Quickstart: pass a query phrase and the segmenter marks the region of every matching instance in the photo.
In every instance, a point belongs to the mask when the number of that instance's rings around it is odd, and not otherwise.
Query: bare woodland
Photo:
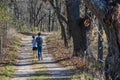
[[[83,59],[85,58],[86,60],[90,61],[90,63],[94,61],[98,64],[101,65],[99,71],[103,71],[104,79],[107,80],[120,80],[120,0],[0,0],[0,62],[4,61],[6,58],[10,53],[9,45],[11,41],[13,41],[17,34],[17,32],[33,32],[37,31],[48,32],[55,32],[60,33],[61,38],[64,42],[64,46],[68,49],[70,48],[71,41],[72,43],[72,57],[79,57]],[[94,43],[95,40],[97,40],[97,43]]]

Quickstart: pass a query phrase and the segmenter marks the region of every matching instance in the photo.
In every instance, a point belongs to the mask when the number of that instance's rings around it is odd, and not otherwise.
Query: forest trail
[[[32,55],[32,51],[31,48],[32,50],[31,40],[32,40],[31,36],[26,36],[26,37],[22,39],[21,46],[18,52],[19,53],[16,66],[16,71],[14,75],[14,78],[11,80],[27,80],[33,77],[37,77],[41,76],[48,77],[48,79],[45,79],[46,80],[71,80],[71,75],[73,75],[73,71],[70,70],[64,67],[63,67],[55,61],[54,60],[51,54],[48,54],[46,43],[46,35],[43,35],[43,41],[44,39],[43,46],[43,59],[45,60],[41,61],[36,61],[35,63]],[[46,70],[48,74],[46,74],[42,71]],[[38,71],[40,72],[40,75],[35,72]],[[39,80],[44,80],[44,79],[36,79]],[[33,78],[32,80],[34,80]],[[38,69],[39,68],[41,69]]]
[[[32,56],[33,58],[32,54],[31,45],[32,47],[31,42],[31,36],[28,36],[22,39],[20,48],[18,52],[18,57],[16,67],[16,71],[13,79],[11,80],[26,80],[31,76],[34,74],[35,74],[35,72],[32,68],[33,63],[32,62]]]

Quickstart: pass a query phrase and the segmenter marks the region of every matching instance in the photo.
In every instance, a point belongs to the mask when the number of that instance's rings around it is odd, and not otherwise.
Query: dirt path
[[[47,67],[47,71],[48,70],[50,75],[52,76],[51,80],[71,80],[71,77],[74,73],[74,71],[72,71],[64,67],[63,67],[55,61],[54,60],[52,55],[47,53],[49,52],[46,50],[46,42],[45,42],[43,44],[44,61],[43,60],[41,64],[43,64]],[[45,41],[45,36],[44,38],[43,36],[44,40]],[[46,54],[45,55],[45,53],[46,53]]]
[[[73,73],[73,72],[63,67],[53,60],[53,59],[52,55],[48,54],[47,48],[46,47],[45,36],[43,36],[44,41],[43,46],[43,54],[44,54],[43,56],[44,60],[42,61],[38,61],[34,63],[33,62],[32,54],[31,45],[31,36],[28,36],[22,39],[22,43],[21,47],[19,51],[19,56],[17,61],[18,63],[16,65],[16,72],[14,78],[11,80],[27,80],[31,77],[44,75],[44,77],[49,76],[50,79],[47,80],[71,80],[71,76]],[[42,74],[42,73],[41,71],[41,75],[39,75],[36,73],[34,73],[38,70],[39,70],[41,69],[37,69],[35,68],[39,68],[33,65],[36,64],[38,66],[44,65],[45,69],[47,69],[47,70],[49,74],[50,75],[46,75]],[[37,80],[41,80],[43,79],[39,79]]]
[[[19,53],[16,66],[16,72],[14,78],[11,80],[26,80],[34,74],[35,74],[34,70],[32,68],[32,57],[31,42],[31,38],[32,37],[28,36],[24,38],[23,37],[21,44],[22,44],[18,52]]]

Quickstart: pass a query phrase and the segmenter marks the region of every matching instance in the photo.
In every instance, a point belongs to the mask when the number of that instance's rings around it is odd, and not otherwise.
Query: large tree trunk
[[[84,19],[80,18],[80,13],[79,9],[80,1],[79,0],[73,1],[75,0],[68,0],[70,1],[66,0],[67,14],[68,22],[68,26],[70,30],[72,38],[73,38],[74,50],[74,54],[72,55],[77,56],[83,56],[84,54],[85,49],[86,51],[86,30],[83,24],[84,23]]]
[[[93,13],[94,14],[95,14],[97,18],[98,16],[99,21],[102,23],[107,36],[108,42],[108,47],[109,45],[108,51],[109,53],[106,58],[105,65],[105,72],[106,80],[110,80],[111,77],[112,79],[113,80],[120,80],[120,21],[119,23],[120,15],[120,11],[119,13],[120,8],[119,3],[118,5],[117,0],[111,0],[111,2],[108,0],[109,1],[105,0],[107,1],[101,0],[96,1],[90,0],[84,0],[88,7]]]

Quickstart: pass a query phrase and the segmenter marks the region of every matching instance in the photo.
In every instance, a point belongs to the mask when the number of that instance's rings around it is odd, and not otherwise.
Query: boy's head
[[[39,36],[42,34],[39,32],[38,35]]]
[[[33,38],[35,38],[34,34],[32,37]]]

